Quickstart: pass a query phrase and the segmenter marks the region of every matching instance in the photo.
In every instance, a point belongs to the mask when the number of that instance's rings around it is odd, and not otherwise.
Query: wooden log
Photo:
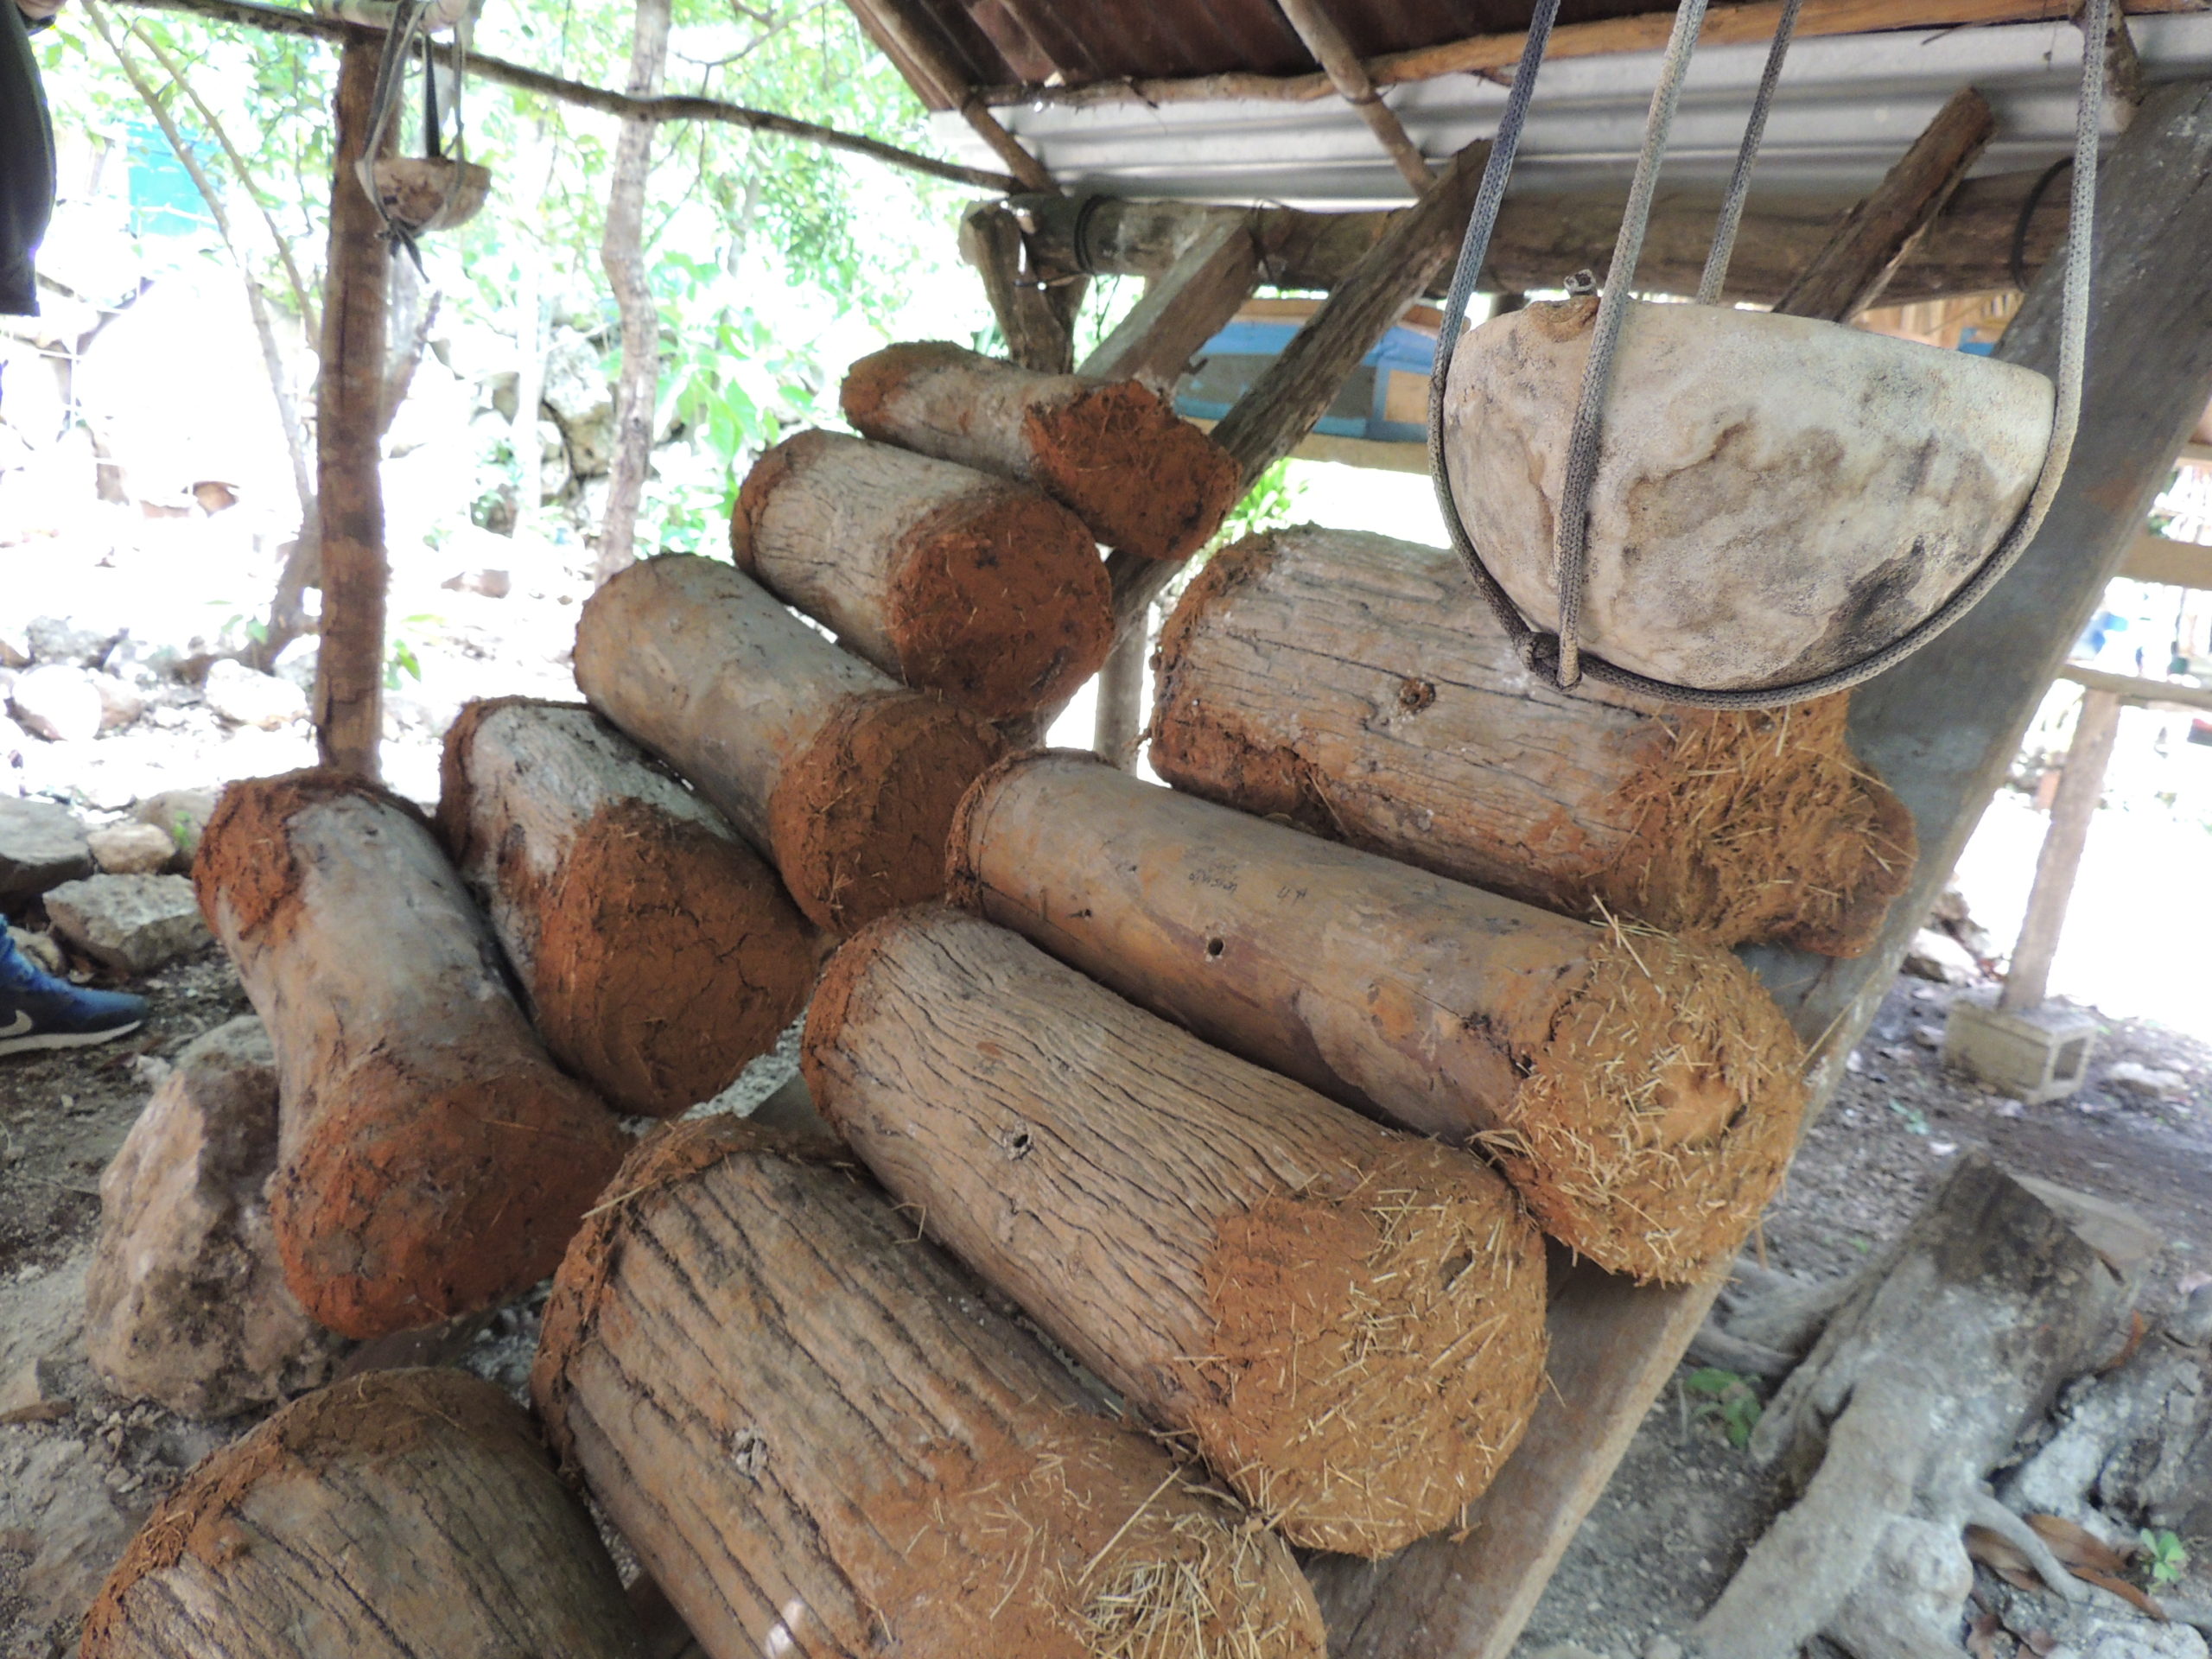
[[[1573,921],[1134,779],[1087,756],[1061,752],[1014,758],[978,781],[952,833],[953,899],[1203,1038],[1365,1112],[1489,1154],[1548,1233],[1609,1269],[1669,1282],[1694,1279],[1734,1254],[1787,1167],[1802,1108],[1800,1045],[1742,968],[1727,954],[1652,931]]]
[[[309,771],[231,785],[206,827],[194,874],[200,906],[267,1028],[280,1072],[278,1164],[270,1208],[288,1287],[314,1319],[348,1337],[368,1338],[493,1306],[525,1290],[555,1267],[578,1219],[619,1163],[627,1140],[601,1100],[555,1069],[506,988],[493,938],[418,811],[397,798],[335,771]]]
[[[372,1372],[300,1398],[203,1462],[161,1503],[134,1540],[85,1622],[83,1659],[408,1659],[419,1655],[470,1656],[470,1659],[639,1659],[642,1641],[615,1568],[583,1508],[559,1479],[528,1416],[493,1385],[454,1370]]]
[[[1373,1557],[1450,1523],[1485,1489],[1525,1430],[1544,1376],[1542,1242],[1496,1174],[1464,1152],[1388,1131],[1134,1007],[1013,934],[950,909],[922,906],[879,922],[840,950],[812,1006],[802,1052],[817,1108],[919,1222],[1163,1427],[1190,1439],[1219,1475],[1292,1543]]]
[[[745,480],[731,521],[731,543],[737,567],[787,602],[830,627],[845,646],[913,688],[935,690],[989,720],[1025,715],[1071,690],[1099,669],[1113,638],[1109,588],[1091,536],[1071,513],[1033,489],[904,449],[819,430],[801,433],[765,453]]]
[[[2069,901],[2116,741],[2121,703],[2114,691],[2093,686],[2084,691],[2057,790],[2019,934],[2012,951],[1998,1006],[2007,1010],[2031,1010],[2044,1001]]]
[[[1182,558],[1199,548],[1216,530],[1239,492],[1236,467],[1204,434],[1174,415],[1171,404],[1135,381],[1101,383],[1072,375],[1042,375],[942,341],[895,345],[855,363],[843,383],[842,405],[846,416],[864,435],[1034,485],[1072,511],[1099,541],[1132,556],[1157,560]]]
[[[1866,950],[1914,866],[1912,823],[1893,796],[1857,762],[1844,736],[1846,698],[1757,713],[1688,710],[1586,686],[1570,697],[1529,671],[1450,552],[1368,533],[1306,527],[1257,535],[1217,555],[1188,588],[1161,633],[1152,765],[1176,787],[1541,906],[1581,916],[1603,911],[1720,945],[1772,940],[1841,957]]]
[[[1323,1633],[1311,1594],[1282,1543],[1192,1488],[1159,1447],[1110,1416],[1033,1335],[1001,1314],[824,1140],[801,1140],[712,1117],[671,1126],[644,1143],[572,1249],[555,1284],[531,1388],[552,1437],[708,1652],[854,1659],[893,1652],[934,1659],[1114,1659],[1115,1656],[1320,1659]]]
[[[447,734],[437,827],[457,866],[486,910],[549,1050],[623,1111],[670,1116],[722,1091],[750,1060],[769,1052],[804,1005],[817,974],[817,937],[771,870],[718,813],[584,706],[510,697],[467,704]]]
[[[945,836],[962,791],[997,756],[1001,742],[986,724],[936,696],[906,690],[857,658],[836,649],[739,571],[717,561],[680,556],[644,561],[607,582],[582,608],[575,658],[577,681],[588,700],[618,728],[674,765],[775,865],[801,911],[819,925],[845,933],[891,910],[941,894]]]
[[[1433,177],[1430,168],[1393,111],[1383,103],[1366,70],[1322,0],[1278,0],[1278,4],[1339,95],[1350,104],[1391,157],[1404,180],[1417,192],[1425,190]]]

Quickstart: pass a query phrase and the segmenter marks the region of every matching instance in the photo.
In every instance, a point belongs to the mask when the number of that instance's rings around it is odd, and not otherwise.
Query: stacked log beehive
[[[1485,641],[1440,555],[1344,532],[1288,531],[1218,555],[1164,636],[1155,754],[1179,793],[1064,753],[1011,756],[991,724],[1050,705],[1097,668],[1114,630],[1098,543],[1155,559],[1189,556],[1230,505],[1234,465],[1154,396],[928,346],[899,346],[855,365],[844,404],[861,438],[804,433],[762,457],[738,496],[729,563],[667,556],[618,575],[584,607],[575,660],[588,708],[510,700],[472,706],[448,738],[439,849],[410,808],[324,774],[238,790],[210,830],[202,899],[274,1033],[286,1083],[280,1223],[293,1287],[320,1317],[362,1335],[424,1323],[513,1295],[563,1251],[531,1388],[551,1439],[715,1659],[749,1652],[1319,1656],[1319,1615],[1282,1541],[1376,1556],[1461,1518],[1518,1442],[1543,1388],[1545,1233],[1638,1280],[1695,1278],[1732,1255],[1785,1168],[1802,1103],[1796,1039],[1724,944],[1759,938],[1861,949],[1910,857],[1909,823],[1842,747],[1839,713],[1736,726],[1541,696]],[[799,1009],[840,938],[808,1017],[802,1062],[816,1103],[845,1147],[708,1119],[629,1140],[607,1107],[665,1117],[715,1092]],[[970,1272],[1008,1296],[1125,1403],[996,1311]],[[374,951],[348,950],[378,902],[408,920]],[[1192,1462],[1180,1467],[1119,1413],[1134,1407]]]

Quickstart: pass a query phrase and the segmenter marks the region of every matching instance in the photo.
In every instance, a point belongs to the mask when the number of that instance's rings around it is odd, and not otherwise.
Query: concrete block
[[[2023,1011],[2005,1011],[1965,998],[1953,1004],[1946,1024],[1943,1052],[1944,1062],[2030,1104],[2061,1098],[2077,1091],[2086,1082],[2099,1031],[2098,1021],[2089,1014],[2051,1005]]]

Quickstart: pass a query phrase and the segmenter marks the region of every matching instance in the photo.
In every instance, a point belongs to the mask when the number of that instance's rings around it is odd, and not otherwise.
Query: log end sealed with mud
[[[578,1220],[619,1163],[630,1141],[602,1101],[555,1067],[509,991],[497,943],[417,810],[346,773],[314,770],[231,785],[207,824],[194,872],[202,911],[229,954],[272,1040],[280,1078],[279,1160],[270,1205],[288,1286],[317,1322],[356,1338],[417,1327],[506,1300],[556,1266]]]
[[[894,345],[854,364],[843,385],[842,410],[856,429],[867,436],[1033,483],[1072,511],[1102,543],[1141,557],[1179,560],[1196,551],[1217,530],[1240,492],[1235,460],[1196,427],[1175,415],[1171,403],[1135,381],[1107,382],[1039,373],[942,341]]]
[[[1318,1607],[1287,1548],[1246,1516],[1201,1493],[1158,1446],[1116,1419],[1028,1332],[1001,1315],[829,1141],[781,1135],[721,1117],[671,1125],[643,1142],[564,1262],[550,1302],[531,1388],[553,1439],[709,1652],[862,1656],[892,1651],[986,1659],[1320,1659],[1325,1646]]]
[[[1004,747],[989,725],[935,694],[906,690],[856,655],[837,649],[733,565],[690,555],[643,560],[608,581],[585,606],[578,625],[575,672],[588,699],[616,727],[673,766],[772,861],[800,910],[817,925],[843,934],[899,906],[941,896],[945,837],[962,792]]]
[[[585,706],[510,697],[467,704],[446,736],[438,827],[459,868],[481,898],[550,1051],[624,1111],[671,1116],[721,1092],[749,1061],[768,1052],[804,1004],[817,972],[817,938],[774,873],[715,811]]]
[[[1756,979],[1729,953],[1621,921],[1595,925],[1547,912],[1135,779],[1084,754],[1048,752],[1010,758],[977,782],[954,830],[949,886],[954,900],[1205,1039],[1371,1116],[1486,1153],[1503,1171],[1547,1232],[1610,1270],[1668,1282],[1695,1279],[1733,1254],[1781,1182],[1803,1112],[1802,1046]]]
[[[1152,764],[1173,785],[1260,816],[1287,817],[1316,832],[1544,907],[1586,916],[1608,912],[1721,945],[1770,942],[1836,957],[1864,954],[1913,870],[1916,841],[1910,813],[1850,750],[1843,695],[1769,712],[1666,708],[1589,684],[1566,695],[1528,671],[1450,551],[1367,533],[1308,526],[1265,532],[1222,551],[1192,584],[1161,631]]]
[[[1294,1544],[1376,1557],[1451,1522],[1482,1492],[1521,1437],[1542,1384],[1545,1268],[1541,1239],[1497,1175],[1463,1151],[1389,1131],[1135,1007],[1014,934],[948,908],[921,906],[885,919],[844,945],[824,977],[810,1015],[802,1059],[817,1106],[917,1219],[1173,1434],[1186,1434],[1224,1480]]]
[[[494,1386],[455,1370],[373,1371],[302,1397],[202,1463],[159,1505],[133,1541],[85,1621],[82,1659],[401,1659],[416,1655],[476,1656],[482,1659],[642,1659],[644,1645],[614,1567],[585,1511],[560,1480],[528,1417]]]
[[[1105,571],[1090,533],[1071,512],[1030,486],[893,447],[819,430],[799,433],[765,454],[748,474],[732,515],[731,542],[738,568],[836,633],[842,642],[910,687],[937,691],[987,719],[1011,718],[1058,701],[1096,671],[1113,640],[1112,606]]]

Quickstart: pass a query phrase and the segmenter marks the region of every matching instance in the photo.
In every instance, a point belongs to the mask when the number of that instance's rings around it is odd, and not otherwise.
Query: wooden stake
[[[972,205],[963,215],[958,243],[963,257],[976,269],[1014,361],[1025,368],[1047,374],[1067,374],[1073,364],[1072,322],[1088,286],[1088,278],[1075,273],[1057,273],[1048,279],[1038,273],[1027,257],[1024,230],[1013,212],[999,202]]]
[[[321,763],[373,780],[378,776],[388,574],[379,465],[385,365],[385,311],[390,251],[378,212],[355,174],[368,139],[382,36],[364,30],[349,29],[340,54],[316,433],[322,608],[313,713]]]
[[[1093,750],[1103,761],[1123,772],[1135,771],[1143,727],[1143,688],[1147,659],[1151,645],[1148,614],[1122,632],[1097,677]]]
[[[1321,66],[1334,89],[1358,114],[1389,154],[1408,184],[1418,193],[1427,190],[1434,175],[1393,111],[1382,101],[1367,72],[1321,0],[1277,0],[1278,5]]]
[[[2122,699],[2112,690],[2089,688],[2083,694],[2024,918],[1998,1006],[2005,1010],[2030,1010],[2043,1003],[2070,899],[2116,740]]]
[[[1844,322],[1878,298],[1895,270],[1938,214],[1996,130],[1993,113],[1981,93],[1968,86],[1954,94],[1871,196],[1855,207],[1773,308],[1789,315]]]

